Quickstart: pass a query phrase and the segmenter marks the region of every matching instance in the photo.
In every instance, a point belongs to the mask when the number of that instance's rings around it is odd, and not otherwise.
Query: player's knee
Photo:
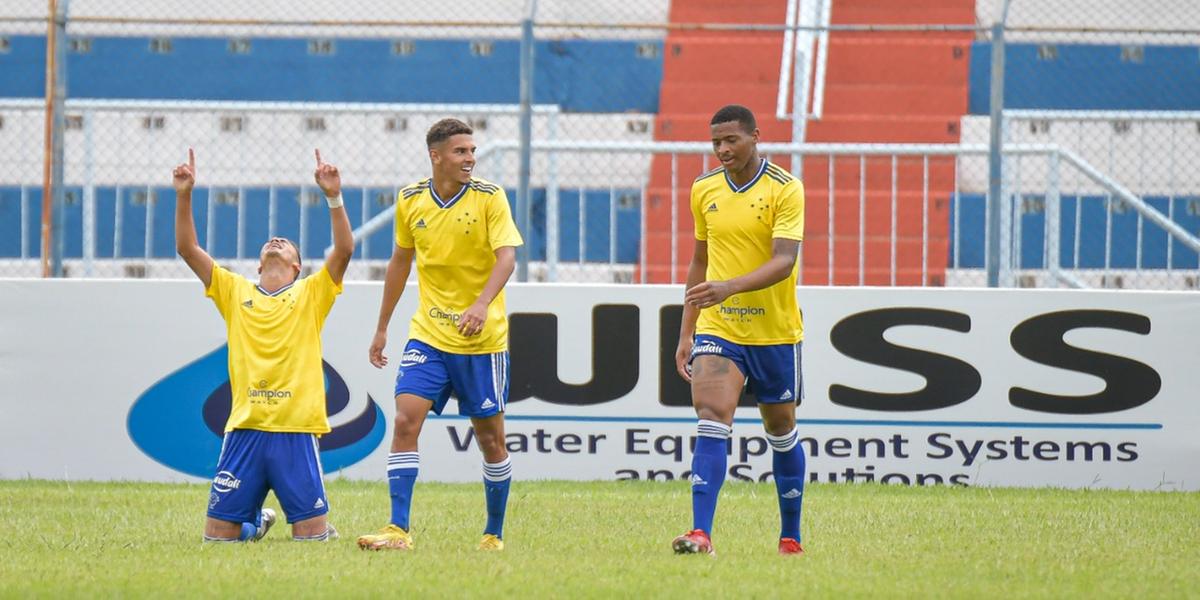
[[[394,419],[393,437],[399,440],[405,440],[414,438],[419,435],[420,422],[402,413],[397,413]]]
[[[504,441],[501,435],[497,432],[476,430],[476,438],[480,448],[485,456],[492,456],[502,454],[504,450]]]
[[[204,535],[211,538],[224,539],[237,538],[241,531],[241,524],[237,523],[229,522],[209,517],[206,521],[204,529]]]
[[[720,422],[728,425],[732,423],[732,414],[729,414],[728,411],[719,410],[715,407],[704,405],[696,405],[696,412],[699,419]]]
[[[770,405],[769,409],[762,409],[763,426],[766,432],[772,435],[783,435],[789,433],[795,426],[795,417],[794,404]]]

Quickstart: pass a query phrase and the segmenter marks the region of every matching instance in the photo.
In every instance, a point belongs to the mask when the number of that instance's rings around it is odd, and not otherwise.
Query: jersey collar
[[[724,173],[727,184],[734,193],[741,193],[753,187],[766,171],[767,162],[765,158],[761,158],[760,161],[760,166],[754,177],[747,183],[740,187],[736,186],[731,179],[727,169]]]
[[[294,281],[286,285],[274,292],[269,292],[259,285],[257,283],[255,286],[258,291],[264,295],[273,297],[281,294],[289,289],[295,285]]]
[[[467,191],[471,184],[464,184],[458,193],[448,200],[443,200],[438,194],[433,184],[432,178],[430,178],[429,190],[432,198],[439,207],[444,209],[453,206]]]

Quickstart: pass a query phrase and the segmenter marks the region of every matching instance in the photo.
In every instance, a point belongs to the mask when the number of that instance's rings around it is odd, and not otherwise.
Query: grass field
[[[685,482],[518,482],[513,485],[503,554],[484,554],[475,550],[484,521],[481,485],[418,484],[413,507],[416,550],[409,552],[362,552],[353,539],[384,524],[389,513],[385,484],[331,481],[328,493],[341,540],[326,544],[293,544],[287,526],[278,526],[259,544],[204,545],[200,541],[207,485],[4,481],[0,483],[0,596],[388,596],[513,597],[709,596],[772,597],[871,595],[981,597],[1195,597],[1200,594],[1200,494],[812,484],[806,491],[803,558],[776,556],[777,510],[771,484],[728,484],[723,491],[714,538],[719,557],[672,555],[668,542],[690,524],[689,492]]]

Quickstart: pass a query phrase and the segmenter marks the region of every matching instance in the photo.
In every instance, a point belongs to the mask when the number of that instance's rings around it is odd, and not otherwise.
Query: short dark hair
[[[741,105],[731,104],[723,107],[714,114],[710,122],[710,125],[729,122],[738,122],[747,133],[752,133],[757,127],[756,120],[751,110],[746,107]]]
[[[431,148],[455,135],[465,134],[469,135],[473,134],[473,129],[465,123],[457,119],[451,118],[445,118],[435,123],[429,130],[426,137],[427,148]]]

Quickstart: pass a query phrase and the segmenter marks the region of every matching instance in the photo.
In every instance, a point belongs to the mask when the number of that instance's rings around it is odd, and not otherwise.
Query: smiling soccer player
[[[392,509],[391,521],[377,533],[358,537],[362,549],[409,549],[414,545],[410,530],[410,505],[419,466],[418,437],[428,412],[441,413],[452,392],[457,399],[460,414],[470,417],[484,459],[483,470],[487,518],[480,550],[500,550],[512,469],[504,442],[504,412],[509,390],[508,324],[503,289],[515,266],[515,248],[524,243],[513,222],[505,192],[497,186],[472,176],[476,149],[471,128],[457,119],[444,119],[431,126],[426,138],[433,176],[402,189],[396,201],[395,244],[387,270],[377,330],[369,350],[369,361],[379,369],[389,364],[385,354],[388,322],[404,289],[415,254],[419,288],[419,307],[411,321],[408,341],[401,357],[395,386],[396,418],[387,470]]]

